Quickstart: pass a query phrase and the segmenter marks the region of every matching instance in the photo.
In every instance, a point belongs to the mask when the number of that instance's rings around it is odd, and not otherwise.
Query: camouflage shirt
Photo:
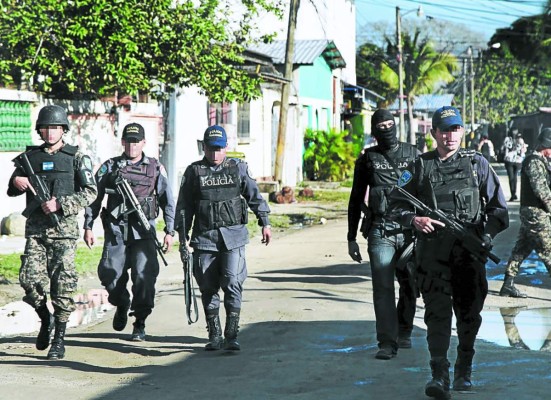
[[[53,226],[49,217],[41,212],[35,212],[30,215],[26,222],[25,237],[44,237],[58,239],[64,238],[71,239],[77,239],[80,233],[77,220],[78,213],[88,205],[93,202],[97,195],[97,189],[92,171],[93,167],[90,157],[78,151],[74,156],[73,168],[74,166],[75,192],[69,195],[60,196],[57,200],[61,207],[57,212],[60,221],[58,226]],[[14,178],[20,176],[26,176],[25,172],[20,168],[16,168],[9,181],[9,185],[7,194],[12,197],[24,194],[13,185]],[[41,151],[45,151],[44,146]]]
[[[523,176],[522,178],[528,179],[531,188],[534,194],[543,204],[543,208],[547,213],[551,213],[551,190],[548,183],[548,178],[551,166],[546,158],[541,156],[539,157],[535,157],[525,161],[527,161],[522,170]],[[521,197],[521,208],[524,208],[522,201]],[[531,209],[537,207],[525,207]]]

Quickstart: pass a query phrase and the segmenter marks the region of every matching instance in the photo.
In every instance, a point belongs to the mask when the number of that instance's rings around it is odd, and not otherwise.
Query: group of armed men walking
[[[459,110],[448,105],[438,109],[433,115],[431,132],[437,148],[422,154],[412,145],[398,141],[393,114],[386,110],[377,110],[371,118],[371,131],[378,145],[364,150],[356,161],[353,184],[348,207],[348,247],[351,258],[357,262],[363,261],[356,238],[359,227],[367,242],[372,281],[378,348],[375,358],[387,361],[395,357],[399,349],[411,348],[411,337],[417,297],[421,296],[425,305],[424,320],[427,327],[427,338],[432,378],[425,386],[425,395],[439,399],[451,399],[448,353],[451,339],[452,318],[455,313],[458,342],[452,388],[458,391],[470,390],[472,386],[472,366],[475,340],[482,322],[481,313],[488,290],[485,266],[488,258],[497,259],[491,252],[493,238],[509,226],[508,208],[498,177],[483,154],[461,148],[464,126]],[[539,135],[537,148],[525,159],[522,168],[520,211],[521,226],[517,242],[507,266],[504,283],[500,292],[501,296],[526,297],[512,284],[520,264],[534,248],[551,273],[551,225],[549,217],[551,210],[551,167],[548,160],[551,156],[551,128],[545,128]],[[396,305],[394,282],[395,276],[400,286]]]
[[[146,320],[154,308],[155,286],[160,267],[157,257],[170,249],[177,231],[182,254],[193,250],[193,274],[199,286],[209,336],[205,350],[239,350],[238,334],[244,282],[247,276],[245,245],[249,242],[246,224],[250,207],[262,228],[262,243],[270,244],[269,208],[244,161],[226,157],[227,137],[222,126],[207,127],[203,139],[204,158],[188,166],[183,176],[176,203],[168,183],[166,170],[157,159],[144,155],[145,133],[143,126],[132,122],[124,127],[121,138],[123,153],[104,162],[95,173],[91,158],[62,139],[70,127],[65,109],[49,105],[40,110],[35,127],[44,144],[27,150],[14,160],[16,168],[9,181],[8,196],[27,195],[26,247],[21,258],[20,283],[25,291],[24,301],[35,309],[41,321],[35,348],[48,351],[48,359],[62,359],[65,355],[64,336],[69,315],[76,308],[72,297],[78,283],[74,260],[78,235],[77,214],[84,209],[84,242],[90,247],[97,243],[92,229],[95,219],[100,215],[104,230],[103,252],[98,267],[98,275],[109,296],[109,302],[117,307],[112,324],[117,332],[125,329],[129,316],[135,317],[131,340],[144,341]],[[488,289],[484,264],[491,255],[492,240],[509,225],[507,204],[496,173],[480,153],[460,148],[464,132],[463,122],[457,108],[446,106],[435,111],[431,130],[437,149],[421,154],[414,146],[398,141],[393,115],[385,110],[377,110],[372,117],[372,133],[378,144],[364,151],[357,159],[348,212],[348,249],[353,261],[363,261],[356,237],[363,211],[362,234],[368,240],[378,343],[377,359],[391,360],[400,349],[410,348],[417,297],[423,297],[432,378],[424,388],[428,397],[450,398],[449,355],[452,315],[456,315],[458,342],[453,381],[454,390],[467,390],[472,387],[471,374],[475,340],[482,321],[481,314]],[[501,295],[517,297],[525,296],[512,285],[520,263],[535,248],[549,270],[551,194],[550,187],[551,128],[544,129],[538,137],[538,146],[523,162],[521,188],[521,226],[519,237],[508,264]],[[154,222],[162,208],[166,231],[161,245],[157,239]],[[220,288],[224,292],[225,330],[220,322]],[[399,300],[395,304],[394,277],[399,282]],[[53,315],[46,301],[51,300]],[[131,294],[126,288],[132,282]]]
[[[36,343],[37,350],[49,349],[47,359],[63,359],[65,355],[64,337],[70,314],[76,308],[73,298],[78,279],[75,267],[75,253],[79,232],[77,214],[84,209],[84,241],[90,248],[97,242],[92,229],[96,218],[100,216],[104,232],[103,252],[98,267],[98,277],[108,293],[108,301],[116,307],[113,323],[114,331],[125,330],[129,316],[135,317],[131,341],[146,340],[145,323],[154,308],[155,286],[160,267],[157,255],[169,252],[178,231],[181,253],[186,254],[194,250],[193,273],[198,284],[206,318],[209,341],[205,350],[240,350],[237,338],[242,300],[243,284],[247,276],[244,247],[248,242],[247,224],[248,206],[254,212],[262,229],[262,243],[269,244],[271,237],[268,215],[270,210],[244,161],[226,157],[227,137],[224,128],[214,125],[206,129],[203,142],[204,158],[190,165],[185,172],[176,203],[169,185],[165,168],[158,160],[144,155],[145,131],[141,124],[131,123],[124,127],[121,138],[123,153],[104,162],[95,173],[91,158],[62,139],[69,129],[67,113],[61,106],[51,105],[41,108],[34,127],[44,142],[41,146],[32,146],[13,160],[16,166],[8,185],[8,196],[26,195],[25,251],[21,257],[20,283],[25,292],[23,300],[35,309],[41,321]],[[163,213],[165,235],[162,244],[158,241],[155,226],[160,209]],[[224,333],[219,319],[220,289],[224,292],[226,323]],[[49,299],[52,305],[53,315],[47,304]],[[126,289],[130,279],[131,293]],[[191,239],[188,233],[193,224]]]

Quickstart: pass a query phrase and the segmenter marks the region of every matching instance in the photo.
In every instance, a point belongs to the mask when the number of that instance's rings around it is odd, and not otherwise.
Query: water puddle
[[[5,305],[0,308],[0,338],[9,336],[32,333],[38,331],[40,327],[40,320],[32,307],[22,301],[17,301]],[[114,308],[107,300],[107,292],[103,289],[93,289],[85,293],[79,294],[75,296],[76,310],[72,313],[68,322],[68,327],[74,327],[88,324],[99,320],[104,317],[106,312]],[[47,304],[51,311],[53,311],[51,304]]]
[[[523,307],[508,307],[497,310],[483,311],[482,314],[483,322],[478,334],[477,339],[481,339],[502,346],[530,350],[551,352],[551,308],[534,308],[530,309]]]
[[[295,229],[301,229],[305,227],[313,225],[314,221],[315,220],[311,217],[303,214],[289,214],[290,222],[290,228]]]
[[[532,251],[530,255],[524,260],[519,269],[518,276],[526,276],[530,277],[530,284],[537,286],[542,285],[543,281],[537,276],[547,276],[548,272],[544,264],[535,251]],[[508,259],[504,258],[497,266],[493,262],[489,262],[486,266],[488,280],[504,280],[504,272],[506,268]]]

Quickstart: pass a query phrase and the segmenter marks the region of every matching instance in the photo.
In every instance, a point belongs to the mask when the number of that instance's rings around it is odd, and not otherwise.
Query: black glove
[[[353,241],[348,241],[348,250],[349,254],[353,260],[359,263],[361,263],[362,259],[360,252],[359,247],[356,241],[352,240]]]

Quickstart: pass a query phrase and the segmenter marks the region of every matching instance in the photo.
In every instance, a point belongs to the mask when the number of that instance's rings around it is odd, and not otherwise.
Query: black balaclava
[[[371,130],[372,134],[376,139],[378,144],[382,150],[389,150],[393,148],[397,145],[398,141],[396,135],[396,125],[394,125],[390,128],[379,129],[375,126],[379,123],[390,120],[394,121],[393,115],[388,111],[384,109],[376,110],[371,119]]]

